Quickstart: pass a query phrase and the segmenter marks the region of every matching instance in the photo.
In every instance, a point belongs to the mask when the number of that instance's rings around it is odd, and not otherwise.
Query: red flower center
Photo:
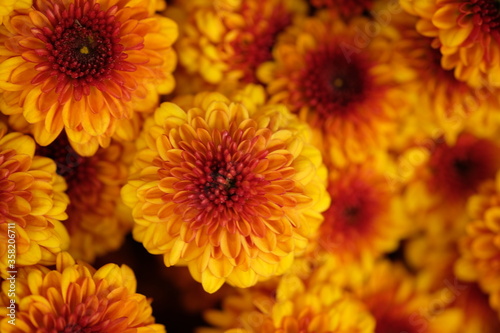
[[[32,28],[33,35],[45,43],[45,48],[33,50],[39,56],[46,60],[38,63],[34,68],[40,72],[33,78],[32,83],[39,84],[51,77],[57,77],[57,83],[53,86],[44,87],[44,93],[54,89],[59,96],[59,102],[64,103],[71,95],[66,94],[71,84],[74,89],[73,95],[76,101],[90,94],[90,87],[94,86],[103,91],[108,91],[106,81],[113,81],[122,90],[124,98],[131,96],[125,91],[123,80],[115,71],[125,71],[132,72],[136,70],[136,66],[126,61],[127,56],[124,45],[120,44],[120,33],[121,23],[114,18],[119,7],[113,6],[106,11],[102,10],[99,4],[93,1],[76,0],[67,7],[54,4],[43,12],[55,29],[46,28]],[[143,43],[139,41],[132,49],[143,49]]]
[[[358,249],[358,240],[366,241],[366,239],[372,232],[373,224],[382,210],[387,209],[386,205],[389,199],[385,194],[377,190],[371,185],[360,177],[358,173],[348,174],[343,178],[329,185],[329,192],[332,198],[332,204],[328,210],[324,213],[325,220],[321,227],[319,244],[328,251],[338,252],[340,248],[350,252],[356,252]]]
[[[292,100],[299,108],[306,105],[314,107],[322,117],[329,117],[332,115],[348,115],[353,104],[363,102],[371,89],[371,82],[369,74],[369,65],[361,57],[352,55],[347,59],[340,48],[336,46],[331,45],[325,46],[314,52],[310,52],[305,58],[306,68],[303,69],[298,78],[297,83],[300,88],[300,96],[292,96]]]
[[[186,174],[181,177],[189,182],[182,188],[189,194],[174,198],[174,203],[182,203],[186,202],[188,206],[194,208],[196,212],[194,216],[188,215],[183,216],[189,220],[195,219],[199,223],[209,223],[213,220],[221,222],[223,226],[229,221],[237,220],[241,217],[254,214],[251,207],[260,204],[260,197],[264,198],[263,186],[269,183],[260,175],[254,173],[253,171],[261,159],[265,158],[267,150],[255,154],[239,150],[239,139],[244,134],[239,129],[233,138],[226,130],[220,134],[221,140],[219,144],[210,141],[203,150],[191,150],[184,155],[193,165],[192,172]]]
[[[444,144],[438,145],[433,153],[429,164],[432,174],[432,178],[429,187],[431,191],[437,191],[443,193],[447,198],[464,199],[474,192],[479,184],[487,179],[494,177],[496,171],[500,165],[499,153],[499,149],[493,142],[483,139],[479,139],[467,134],[460,137],[455,145],[451,147]]]
[[[494,0],[473,0],[469,1],[466,1],[459,6],[460,14],[458,20],[458,25],[467,25],[471,20],[474,25],[474,28],[465,42],[464,45],[474,42],[479,38],[481,32],[490,35],[498,41],[496,42],[500,42],[500,1]]]

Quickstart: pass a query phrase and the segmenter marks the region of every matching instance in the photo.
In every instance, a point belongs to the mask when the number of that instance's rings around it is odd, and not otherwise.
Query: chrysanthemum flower
[[[413,153],[419,157],[412,160],[419,161],[419,165],[412,165],[415,170],[404,195],[406,207],[417,223],[429,227],[445,223],[449,228],[449,232],[455,231],[462,232],[465,221],[465,205],[468,197],[474,193],[482,182],[493,177],[500,166],[500,148],[498,144],[490,139],[477,137],[467,132],[460,134],[454,144],[447,144],[442,138],[427,141],[423,147],[416,148],[406,156],[410,159]]]
[[[302,0],[275,0],[267,1],[245,0],[204,0],[195,2],[183,1],[177,1],[169,10],[168,15],[175,18],[181,28],[181,35],[177,44],[180,62],[190,74],[196,73],[202,76],[208,83],[217,84],[223,81],[240,81],[246,83],[256,83],[255,71],[260,64],[271,59],[271,50],[276,41],[277,35],[289,25],[296,16],[306,15],[308,5]]]
[[[467,83],[473,87],[500,86],[500,10],[496,1],[484,0],[454,0],[450,1],[404,0],[400,4],[409,12],[420,17],[417,29],[426,36],[434,38],[433,45],[440,48],[443,57],[441,62],[444,69],[453,70],[456,78]]]
[[[133,272],[126,264],[120,267],[114,264],[108,264],[97,270],[84,263],[76,263],[67,252],[58,256],[56,270],[51,270],[42,266],[36,266],[20,269],[16,278],[17,285],[15,298],[16,306],[16,325],[8,324],[10,318],[6,316],[6,306],[10,304],[7,296],[10,282],[7,280],[2,283],[2,294],[0,300],[2,310],[0,314],[0,331],[7,333],[52,332],[107,332],[111,333],[122,332],[132,333],[147,332],[153,333],[166,332],[164,326],[156,323],[152,314],[151,302],[143,295],[136,293],[136,280]]]
[[[99,145],[107,146],[112,135],[116,132],[121,120],[132,118],[135,111],[153,111],[157,104],[159,94],[169,93],[175,85],[171,74],[177,57],[171,47],[177,36],[177,28],[174,22],[166,18],[153,15],[156,1],[66,0],[35,0],[32,8],[27,11],[14,12],[4,23],[6,28],[0,31],[0,35],[7,39],[0,47],[0,53],[9,57],[0,64],[0,89],[3,93],[0,108],[3,113],[10,115],[22,114],[28,123],[33,124],[33,134],[39,145],[49,145],[64,129],[73,146],[80,154],[86,156],[94,154]]]
[[[196,333],[259,333],[263,332],[272,333],[306,332],[327,333],[370,333],[374,332],[375,321],[358,299],[322,279],[314,274],[303,280],[294,274],[282,277],[274,288],[258,285],[249,289],[238,290],[238,294],[229,296],[224,299],[221,310],[212,310],[204,312],[206,320],[217,328],[199,328]]]
[[[472,88],[465,83],[456,79],[452,70],[445,69],[440,65],[443,57],[439,49],[434,46],[432,38],[424,36],[417,31],[417,18],[403,12],[399,15],[394,15],[391,22],[395,25],[402,38],[397,42],[396,47],[402,59],[415,73],[413,79],[406,83],[407,95],[411,100],[413,114],[419,126],[409,126],[405,116],[404,125],[413,131],[412,135],[418,135],[423,133],[434,136],[437,131],[443,133],[447,142],[454,142],[458,134],[465,129],[473,133],[484,135],[492,134],[499,128],[500,118],[497,111],[500,107],[497,90],[492,88]]]
[[[133,223],[129,209],[122,204],[120,197],[120,189],[126,183],[128,174],[127,167],[127,159],[131,160],[134,151],[131,143],[129,144],[113,141],[108,148],[100,148],[93,157],[82,157],[73,150],[64,133],[47,147],[38,147],[37,154],[51,158],[56,162],[58,174],[64,177],[68,186],[67,193],[71,202],[67,210],[68,218],[64,223],[68,230],[71,242],[68,251],[76,258],[90,262],[94,261],[96,256],[100,256],[118,248],[123,243],[124,237],[132,228]]]
[[[405,220],[402,215],[401,201],[397,198],[397,193],[392,190],[384,174],[375,170],[374,166],[367,163],[363,165],[352,165],[346,169],[330,171],[328,190],[331,197],[332,203],[329,209],[324,213],[325,219],[320,228],[319,237],[316,244],[320,249],[329,252],[343,262],[360,264],[365,267],[371,266],[377,257],[385,253],[393,251],[397,248],[398,242],[405,234]]]
[[[363,287],[355,291],[367,307],[371,314],[375,317],[376,323],[375,333],[397,332],[416,333],[431,333],[458,332],[460,318],[460,312],[444,307],[435,308],[435,301],[440,299],[441,295],[418,290],[415,279],[401,265],[383,261],[378,263]],[[446,298],[453,292],[448,290]]]
[[[57,254],[68,247],[69,241],[67,232],[61,221],[67,218],[65,211],[68,204],[68,198],[64,193],[66,186],[64,179],[56,174],[56,166],[54,162],[47,158],[35,156],[35,143],[31,137],[15,132],[6,134],[6,126],[0,122],[0,271],[2,275],[8,268],[8,241],[10,233],[15,235],[15,244],[16,256],[14,265],[23,266],[37,264],[54,264]]]
[[[456,234],[450,233],[443,223],[440,227],[429,230],[405,242],[405,262],[415,274],[419,290],[433,293],[432,307],[427,307],[433,311],[438,312],[444,309],[449,309],[457,313],[459,320],[460,333],[475,333],[479,332],[494,333],[500,331],[500,321],[495,312],[490,306],[488,295],[481,291],[477,283],[466,282],[454,274],[454,266],[459,254]]]
[[[330,147],[333,163],[344,166],[350,160],[356,162],[362,161],[366,155],[386,147],[394,127],[395,119],[405,113],[406,100],[397,82],[406,80],[406,72],[398,63],[392,61],[392,44],[397,33],[389,26],[376,25],[379,29],[377,35],[372,39],[362,32],[375,23],[361,17],[354,18],[347,24],[339,19],[335,19],[330,12],[323,12],[317,17],[301,20],[285,31],[273,50],[274,60],[263,64],[258,71],[258,76],[267,86],[271,103],[285,103],[289,108],[314,127],[322,130]]]
[[[497,242],[500,237],[500,173],[497,173],[496,181],[490,180],[484,183],[480,188],[479,192],[471,197],[468,202],[467,209],[468,215],[470,220],[467,224],[465,234],[460,241],[461,256],[456,265],[456,272],[459,277],[468,281],[478,281],[484,291],[489,293],[495,291],[500,291],[500,244]]]
[[[187,264],[193,277],[209,292],[215,292],[225,281],[237,287],[248,287],[255,284],[259,278],[266,278],[283,273],[292,263],[295,255],[301,253],[323,220],[321,213],[329,206],[329,198],[325,190],[326,172],[319,151],[309,144],[310,136],[307,125],[301,123],[282,106],[271,106],[256,108],[250,104],[232,103],[222,95],[201,93],[194,98],[191,108],[186,111],[171,103],[163,103],[154,116],[154,125],[146,127],[146,148],[138,152],[134,161],[134,169],[139,171],[132,174],[122,192],[123,199],[133,210],[135,224],[133,234],[152,254],[164,254],[165,265]]]
[[[311,4],[316,7],[321,8],[325,7],[339,13],[342,16],[348,18],[363,14],[363,12],[367,12],[371,10],[373,6],[374,0],[314,0],[310,0]]]

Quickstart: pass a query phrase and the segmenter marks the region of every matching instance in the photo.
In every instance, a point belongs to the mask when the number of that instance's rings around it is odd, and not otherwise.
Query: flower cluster
[[[322,333],[500,333],[500,4],[492,0],[171,0],[3,0],[0,15],[0,332],[75,332]]]

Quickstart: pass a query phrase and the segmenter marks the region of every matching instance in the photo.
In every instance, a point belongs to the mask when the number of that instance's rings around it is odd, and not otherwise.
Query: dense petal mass
[[[447,143],[442,136],[433,140],[429,139],[419,146],[410,149],[402,156],[402,161],[411,160],[418,162],[412,165],[411,170],[413,174],[403,194],[406,209],[418,225],[425,228],[446,227],[449,233],[459,234],[463,232],[466,220],[465,207],[468,197],[476,191],[483,181],[493,178],[500,165],[500,145],[493,140],[476,136],[466,132],[461,132],[454,143]]]
[[[453,296],[452,290],[447,289],[442,293],[434,293],[424,290],[419,290],[417,280],[399,264],[393,264],[387,261],[380,261],[376,266],[364,286],[355,291],[358,296],[365,304],[376,321],[375,333],[399,332],[416,333],[429,333],[458,332],[461,317],[452,309],[447,308],[448,303],[441,305],[441,299]],[[440,305],[437,311],[433,302],[439,299]]]
[[[421,18],[416,28],[423,34],[434,39],[433,45],[440,48],[443,57],[441,63],[444,69],[454,70],[455,77],[475,88],[492,86],[499,87],[500,83],[498,76],[500,72],[500,10],[497,1],[485,0],[460,0],[446,1],[436,0],[432,1],[422,0],[404,0],[400,2],[408,12]]]
[[[294,25],[284,32],[273,50],[273,60],[265,63],[258,68],[258,76],[266,85],[272,102],[285,103],[290,109],[313,127],[324,133],[326,143],[324,154],[330,158],[335,165],[344,166],[350,161],[361,162],[366,156],[387,147],[389,137],[394,133],[395,121],[406,113],[406,100],[398,82],[407,80],[405,68],[392,59],[392,45],[397,39],[397,34],[391,26],[382,26],[377,23],[361,17],[354,18],[347,23],[340,19],[335,18],[331,12],[320,12],[317,16],[296,21]],[[369,37],[365,32],[371,27],[376,27],[378,33]]]
[[[180,25],[181,34],[177,46],[180,63],[188,73],[198,75],[211,84],[218,84],[227,81],[238,81],[246,83],[257,83],[256,69],[262,63],[271,59],[271,50],[277,39],[278,34],[291,24],[295,17],[304,15],[307,11],[307,3],[302,0],[275,0],[267,1],[245,0],[214,0],[193,1],[174,1],[174,5],[169,8],[168,15],[174,18]]]
[[[262,283],[248,289],[240,289],[233,295],[227,296],[223,301],[221,310],[209,310],[205,312],[205,318],[215,328],[199,328],[196,333],[280,333],[303,332],[328,333],[374,333],[376,324],[373,317],[356,297],[340,288],[329,280],[332,267],[328,265],[312,271],[310,275],[296,274],[287,274],[279,280],[273,280],[266,284]]]
[[[123,242],[125,234],[129,233],[133,223],[130,211],[120,200],[120,189],[127,181],[127,160],[131,160],[131,156],[134,152],[132,143],[121,143],[114,141],[106,148],[100,148],[93,157],[82,157],[75,152],[69,143],[66,136],[62,134],[51,145],[37,148],[37,154],[53,159],[57,166],[57,173],[65,178],[68,188],[67,193],[71,202],[67,210],[68,218],[64,223],[68,230],[71,242],[68,251],[73,257],[90,262],[94,261],[96,256],[101,256],[110,251],[118,249]]]
[[[0,269],[2,276],[8,270],[14,270],[14,266],[23,266],[37,264],[54,264],[57,253],[67,248],[69,244],[68,234],[65,227],[61,222],[67,218],[66,210],[69,200],[65,193],[66,184],[63,178],[56,174],[56,165],[50,159],[34,155],[35,151],[35,143],[31,137],[16,132],[6,133],[6,126],[0,122]],[[15,238],[14,243],[8,241]]]
[[[465,130],[478,135],[485,136],[494,135],[499,126],[498,111],[500,107],[500,101],[498,97],[498,88],[488,87],[474,88],[456,78],[452,70],[443,68],[440,63],[445,59],[431,37],[425,36],[418,32],[418,19],[404,12],[392,18],[402,38],[396,43],[396,48],[402,62],[406,62],[409,68],[414,72],[413,79],[407,82],[407,97],[412,106],[410,116],[404,118],[401,127],[409,136],[418,136],[423,134],[437,137],[441,132],[447,142],[454,142],[460,132]],[[410,124],[415,121],[419,126]]]
[[[136,293],[136,281],[133,271],[127,266],[118,266],[114,264],[108,264],[97,270],[82,262],[75,263],[74,259],[67,253],[63,253],[58,256],[56,269],[52,270],[38,265],[20,269],[17,276],[17,294],[10,300],[15,300],[16,310],[15,326],[9,323],[10,318],[4,312],[0,312],[0,328],[3,333],[21,333],[38,332],[42,333],[57,332],[91,332],[114,333],[118,332],[135,333],[143,332],[154,333],[166,332],[164,326],[156,323],[152,313],[150,302],[144,295]],[[0,297],[0,303],[4,309],[9,305],[8,291],[10,282],[7,280],[2,283],[2,293]]]
[[[340,170],[331,170],[329,180],[328,191],[331,196],[332,204],[324,214],[325,220],[321,226],[318,239],[315,243],[316,249],[312,252],[315,257],[324,250],[345,264],[354,264],[362,266],[365,270],[372,266],[376,259],[384,253],[393,252],[397,247],[399,242],[407,233],[407,222],[402,213],[402,203],[398,196],[398,192],[392,190],[389,183],[383,173],[378,171],[373,163],[366,162],[362,165],[352,165],[348,168]]]
[[[93,155],[99,145],[108,146],[110,138],[122,124],[122,120],[131,119],[135,111],[153,111],[158,101],[158,94],[164,94],[173,90],[174,82],[171,73],[175,65],[176,58],[171,47],[177,36],[177,25],[167,18],[154,16],[154,7],[148,1],[54,0],[48,1],[36,0],[28,11],[13,12],[0,32],[0,37],[6,41],[0,46],[0,53],[6,56],[1,65],[0,88],[2,95],[1,111],[8,115],[21,115],[32,126],[31,130],[37,142],[44,146],[50,144],[64,129],[71,143],[81,155]]]
[[[309,238],[314,235],[322,220],[321,212],[328,208],[329,198],[325,189],[326,171],[319,151],[309,144],[310,134],[307,125],[301,123],[282,106],[268,106],[257,108],[250,103],[231,103],[224,95],[201,93],[192,99],[191,107],[186,111],[171,103],[165,103],[155,112],[153,125],[145,127],[145,148],[138,152],[134,161],[134,171],[122,192],[123,200],[132,208],[135,221],[134,236],[153,254],[164,254],[165,265],[187,264],[194,278],[202,283],[206,291],[215,292],[225,281],[239,287],[247,287],[255,284],[259,279],[281,274],[290,266],[295,255],[304,250]]]
[[[499,277],[500,269],[500,247],[498,243],[500,229],[498,216],[500,209],[500,176],[497,174],[496,180],[489,180],[482,185],[477,193],[469,198],[468,205],[468,214],[470,219],[466,226],[466,231],[460,242],[461,255],[456,265],[456,272],[459,277],[467,281],[477,281],[485,292],[494,294],[500,292],[500,281]],[[500,310],[500,308],[497,303],[496,308]]]

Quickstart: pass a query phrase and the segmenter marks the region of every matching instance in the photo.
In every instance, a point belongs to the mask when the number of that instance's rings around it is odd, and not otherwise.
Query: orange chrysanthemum
[[[4,274],[6,270],[14,270],[12,266],[23,266],[37,264],[54,264],[57,253],[69,246],[69,240],[67,232],[61,221],[67,218],[65,211],[68,204],[68,198],[64,193],[66,186],[64,179],[56,174],[56,166],[54,162],[47,158],[35,156],[35,143],[31,137],[15,132],[6,134],[6,126],[0,122],[0,273]],[[15,258],[8,258],[8,249],[15,249]],[[15,247],[9,246],[11,235],[15,236]],[[8,259],[14,259],[15,262],[9,262]]]
[[[7,333],[91,332],[112,333],[122,332],[131,333],[143,332],[154,333],[166,332],[164,326],[156,323],[152,316],[151,301],[144,296],[136,293],[136,281],[133,271],[128,267],[124,265],[120,267],[114,264],[108,264],[97,270],[82,262],[75,263],[74,259],[67,253],[58,255],[56,270],[51,270],[42,266],[27,267],[19,270],[16,279],[16,296],[7,298],[10,281],[6,280],[2,284],[2,293],[0,297],[0,331]],[[5,307],[10,305],[10,299],[15,300],[16,309],[15,314],[15,326],[8,322],[11,318],[7,316],[9,310]]]
[[[378,263],[363,287],[355,291],[375,318],[376,322],[375,333],[399,332],[414,333],[448,333],[458,332],[459,324],[461,318],[459,312],[443,306],[437,309],[433,307],[436,300],[441,300],[442,294],[418,290],[415,278],[410,275],[401,265],[383,261]],[[447,289],[445,297],[453,296],[452,291]]]
[[[176,57],[171,47],[177,36],[177,28],[174,22],[166,18],[154,16],[154,2],[146,1],[86,0],[35,0],[32,8],[27,11],[14,12],[5,23],[5,29],[0,30],[0,36],[6,40],[0,47],[0,54],[9,56],[0,65],[1,111],[8,115],[22,114],[26,121],[33,125],[32,131],[37,143],[48,146],[65,129],[72,146],[83,156],[93,155],[99,146],[108,146],[110,138],[121,124],[121,120],[132,118],[135,111],[151,111],[157,106],[158,94],[168,93],[173,89],[174,83],[171,73],[175,65]]]
[[[412,165],[415,170],[407,188],[404,194],[406,207],[409,213],[418,224],[430,229],[434,226],[446,224],[449,232],[455,231],[462,232],[465,221],[465,212],[464,207],[469,196],[473,194],[482,182],[495,176],[496,171],[500,166],[500,146],[495,142],[486,138],[481,138],[465,132],[460,134],[455,143],[450,145],[440,138],[435,141],[429,140],[425,146],[409,150],[404,158],[410,159],[413,153],[416,157],[412,159],[420,164]]]
[[[174,17],[181,28],[181,35],[177,44],[180,63],[184,66],[188,73],[196,73],[202,76],[209,83],[218,84],[224,81],[240,81],[246,83],[256,83],[255,71],[260,64],[271,59],[271,49],[275,42],[278,34],[288,26],[296,16],[304,15],[307,11],[307,4],[302,0],[273,0],[269,1],[239,0],[234,1],[226,0],[206,0],[194,2],[178,1],[169,9],[168,15]]]
[[[380,29],[373,39],[366,36],[363,31],[375,23],[361,17],[354,18],[347,24],[336,18],[329,12],[323,12],[317,17],[301,20],[288,29],[281,37],[273,51],[274,61],[265,63],[258,69],[258,76],[267,86],[271,103],[284,103],[294,112],[314,127],[322,130],[332,155],[333,163],[343,166],[350,160],[356,162],[362,161],[366,155],[387,147],[389,138],[393,132],[396,118],[405,114],[406,100],[398,84],[399,80],[405,80],[406,71],[396,62],[392,62],[392,49],[393,37],[398,35],[390,26],[376,26]]]
[[[50,145],[38,148],[37,154],[51,158],[57,163],[57,173],[64,177],[68,186],[67,193],[71,202],[67,210],[68,218],[64,223],[68,230],[71,242],[68,251],[76,258],[90,262],[94,261],[96,256],[104,255],[110,251],[118,249],[124,240],[124,236],[132,229],[133,222],[128,208],[124,207],[120,198],[120,189],[126,183],[128,175],[127,166],[127,159],[131,160],[133,152],[132,144],[123,144],[113,141],[108,148],[100,148],[93,157],[83,157],[77,154],[71,147],[64,133]]]
[[[450,232],[443,222],[441,226],[437,226],[418,235],[409,241],[405,242],[405,262],[415,274],[419,290],[430,292],[436,295],[432,301],[432,305],[429,309],[436,312],[448,309],[456,313],[459,319],[460,333],[497,333],[500,329],[500,321],[495,312],[489,305],[488,295],[482,292],[477,284],[464,281],[454,274],[454,265],[459,255],[456,234]]]
[[[352,263],[359,264],[367,268],[371,266],[377,257],[396,249],[400,239],[405,235],[405,220],[402,215],[401,201],[397,197],[398,193],[393,191],[384,175],[376,171],[373,165],[367,164],[363,165],[352,165],[346,169],[330,171],[328,190],[331,197],[332,203],[330,207],[324,214],[325,220],[321,226],[317,243],[321,250],[329,252],[345,264]]]
[[[281,274],[292,264],[294,257],[305,249],[309,238],[313,236],[323,219],[320,213],[328,207],[329,199],[325,189],[326,169],[322,163],[320,152],[309,144],[310,134],[307,125],[301,123],[282,106],[270,106],[257,108],[249,103],[232,103],[222,95],[202,93],[193,98],[190,110],[185,111],[171,103],[165,103],[155,112],[153,125],[146,127],[145,140],[147,147],[138,152],[135,159],[135,170],[122,192],[123,199],[132,209],[136,223],[133,231],[135,239],[142,242],[151,254],[164,254],[165,265],[187,264],[194,278],[202,283],[205,290],[213,293],[226,281],[234,286],[247,287],[255,284],[259,279]]]
[[[433,45],[441,50],[442,56],[441,64],[445,69],[454,70],[455,78],[468,83],[471,87],[500,86],[500,9],[496,1],[486,0],[438,0],[434,1],[420,0],[404,0],[400,3],[408,12],[420,18],[417,28],[423,35],[434,38]]]
[[[401,35],[401,39],[396,44],[403,60],[414,73],[413,79],[407,83],[407,95],[412,105],[412,116],[416,118],[417,125],[412,125],[404,118],[404,126],[414,132],[410,135],[416,136],[424,134],[434,136],[438,133],[443,133],[447,142],[453,143],[460,132],[464,130],[481,135],[493,134],[499,128],[500,118],[497,111],[500,107],[497,90],[492,88],[471,88],[465,83],[456,79],[452,70],[445,69],[440,65],[443,57],[439,50],[433,46],[432,39],[421,34],[416,30],[417,18],[405,13],[392,17],[394,23]]]
[[[489,180],[481,186],[478,193],[469,198],[467,209],[470,220],[467,224],[466,229],[466,233],[462,238],[460,244],[461,256],[456,265],[456,272],[459,277],[468,281],[478,281],[484,291],[489,293],[493,292],[500,291],[500,245],[498,241],[500,237],[500,173],[497,173],[496,180]]]
[[[331,333],[374,333],[375,320],[367,311],[363,304],[349,293],[343,291],[337,286],[328,282],[328,275],[312,273],[313,274],[305,278],[290,274],[283,277],[272,285],[258,285],[249,289],[237,289],[237,294],[226,297],[222,304],[222,310],[210,310],[205,312],[205,319],[216,328],[199,328],[196,333],[279,333],[302,332]]]

